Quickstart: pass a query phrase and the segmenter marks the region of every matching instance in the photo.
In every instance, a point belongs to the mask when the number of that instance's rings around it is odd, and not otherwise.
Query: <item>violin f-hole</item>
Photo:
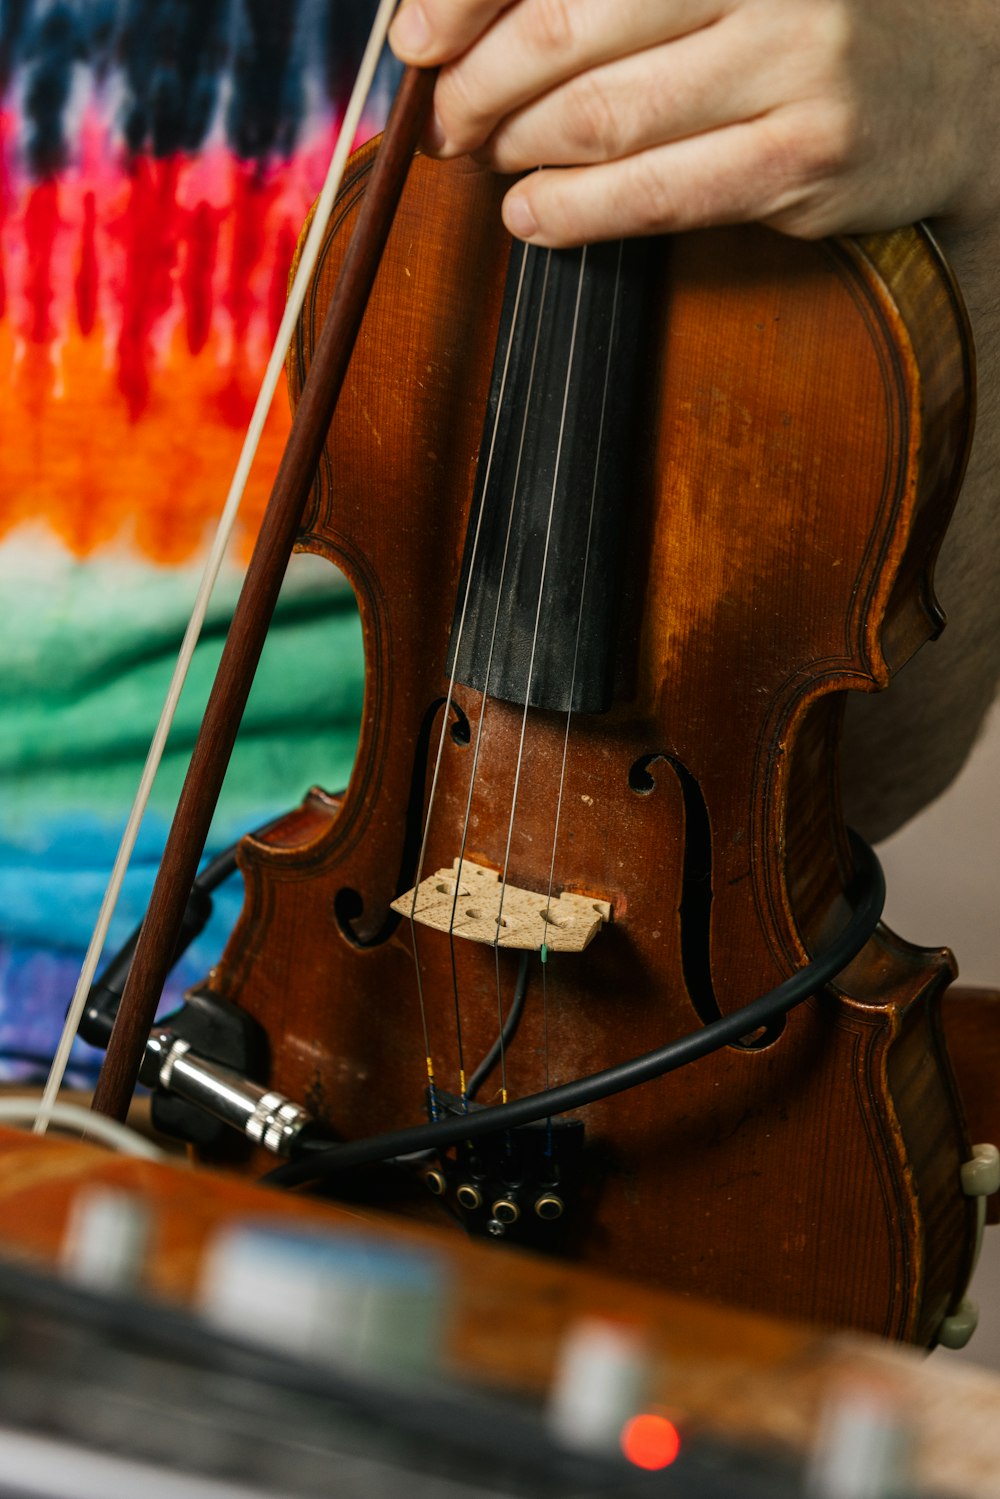
[[[722,1018],[715,991],[711,963],[711,934],[713,885],[711,824],[707,805],[698,779],[677,757],[666,752],[655,752],[638,758],[629,769],[629,787],[637,796],[647,796],[655,790],[656,781],[652,771],[659,762],[668,765],[676,776],[681,790],[685,812],[682,893],[679,911],[681,936],[680,944],[682,973],[691,1005],[704,1025]],[[781,1020],[744,1039],[740,1045],[740,1050],[760,1050],[776,1041],[783,1031],[785,1021]]]

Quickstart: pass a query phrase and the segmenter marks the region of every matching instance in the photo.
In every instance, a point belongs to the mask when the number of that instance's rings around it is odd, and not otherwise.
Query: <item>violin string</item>
[[[503,1018],[500,981],[499,944],[503,907],[507,888],[509,864],[522,770],[534,664],[539,634],[557,490],[559,482],[569,400],[586,270],[588,247],[584,245],[581,254],[562,401],[553,475],[552,479],[531,648],[527,669],[522,717],[501,883],[496,936],[494,940],[498,1013],[500,1021],[502,1084],[505,1098],[507,1087],[503,1038]]]
[[[508,563],[515,511],[525,448],[532,393],[534,387],[553,252],[547,250],[519,436],[518,450],[510,493],[510,502],[491,634],[483,683],[482,697],[465,811],[459,857],[459,872],[462,868],[471,822],[471,812],[483,739],[486,711],[495,647],[499,632],[499,618]],[[456,882],[449,928],[449,940],[452,952],[452,969],[456,1014],[460,1011],[455,950],[454,927],[459,886]],[[504,1103],[507,1099],[505,1052],[503,1037],[503,1015],[499,992],[499,957],[497,952],[498,1009],[500,1024],[501,1099]],[[495,945],[497,949],[502,913],[502,895],[498,911]],[[511,344],[515,333],[518,307],[516,302],[511,328]],[[521,276],[528,254],[526,246]]]
[[[247,482],[313,272],[321,250],[327,224],[371,88],[397,0],[380,0],[352,93],[340,124],[327,176],[317,203],[232,481],[204,569],[160,718],[153,736],[133,805],[129,814],[93,932],[34,1121],[34,1132],[44,1134],[65,1073],[72,1047],[94,978],[183,688],[208,609],[210,599],[227,552]]]
[[[563,805],[570,733],[591,550],[598,481],[610,385],[612,354],[617,326],[624,244],[620,241],[618,251],[596,445],[594,469],[582,568],[578,615],[568,698],[560,774],[558,788],[544,920],[547,932],[551,910],[560,821]],[[551,1086],[550,1070],[548,996],[547,989],[547,945],[543,944],[541,953],[542,977],[543,1040],[546,1089]]]
[[[467,578],[452,653],[452,667],[442,717],[441,729],[423,827],[409,916],[410,931],[423,1036],[432,1114],[436,1114],[436,1091],[424,992],[417,943],[416,903],[423,870],[457,676],[459,655],[465,626],[485,510],[485,502],[480,506],[473,535]],[[497,402],[487,454],[483,486],[484,502],[493,466],[501,415],[506,397],[511,356],[520,310],[527,262],[528,246],[523,242],[518,242],[522,251],[509,334],[505,350]],[[461,1020],[454,950],[452,946],[451,963],[453,980],[461,1097],[465,1100],[466,1088]],[[465,834],[455,876],[455,893],[457,901],[465,847]],[[453,900],[451,925],[453,929],[455,905]],[[453,944],[453,930],[448,934]]]

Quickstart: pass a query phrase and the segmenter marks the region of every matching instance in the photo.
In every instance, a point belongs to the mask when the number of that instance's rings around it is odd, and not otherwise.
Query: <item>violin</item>
[[[499,226],[500,183],[467,163],[437,164],[417,155],[403,189],[295,544],[341,568],[357,594],[366,651],[366,699],[355,769],[343,795],[315,788],[296,811],[241,847],[245,910],[206,991],[250,1016],[268,1037],[268,1086],[300,1102],[331,1140],[352,1141],[446,1120],[454,1144],[419,1159],[398,1191],[384,1174],[350,1189],[413,1212],[413,1174],[426,1211],[447,1209],[471,1231],[542,1247],[649,1283],[770,1312],[931,1344],[960,1297],[972,1264],[976,1211],[959,1184],[970,1151],[941,1033],[939,1002],[954,973],[949,955],[912,947],[881,925],[837,978],[769,1022],[739,1029],[743,1005],[776,989],[831,944],[850,916],[857,863],[838,806],[837,743],[846,692],[880,690],[940,623],[930,569],[961,479],[971,433],[972,353],[959,293],[925,229],[809,244],[752,226],[563,253],[513,244]],[[505,1125],[503,1111],[735,1017],[737,1031],[701,1061],[561,1114]],[[374,142],[353,157],[287,367],[293,398],[301,396],[381,150]]]

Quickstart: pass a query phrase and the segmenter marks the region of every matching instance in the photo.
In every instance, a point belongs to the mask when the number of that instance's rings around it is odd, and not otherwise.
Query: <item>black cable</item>
[[[78,1034],[90,1045],[106,1050],[142,928],[141,922],[109,961],[91,988],[86,1007],[78,1028]],[[207,862],[194,881],[187,903],[171,966],[175,965],[208,924],[213,912],[211,893],[236,871],[239,840],[221,851]],[[285,813],[253,831],[250,837],[261,838],[283,821]]]
[[[175,963],[203,928],[212,914],[212,903],[208,896],[235,871],[238,844],[234,843],[211,860],[195,879],[185,916],[185,922],[174,958]],[[125,985],[142,928],[141,922],[110,960],[93,988],[110,991],[120,997]]]
[[[530,952],[525,950],[521,957],[513,1000],[501,1032],[471,1076],[466,1088],[466,1099],[474,1100],[481,1086],[501,1056],[509,1047],[513,1040],[522,1017],[527,993]]]
[[[765,996],[661,1048],[567,1084],[494,1107],[337,1146],[303,1145],[304,1157],[267,1173],[261,1180],[270,1185],[289,1187],[329,1177],[341,1171],[415,1151],[449,1146],[493,1131],[513,1128],[582,1107],[677,1070],[772,1023],[835,978],[861,950],[876,929],[885,902],[885,880],[878,860],[872,849],[854,832],[849,833],[856,871],[846,894],[854,906],[852,917],[824,954],[808,963]]]

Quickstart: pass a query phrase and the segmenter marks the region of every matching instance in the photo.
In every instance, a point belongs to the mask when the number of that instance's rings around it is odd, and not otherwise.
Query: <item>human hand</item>
[[[396,53],[409,64],[441,66],[428,149],[445,158],[470,152],[502,173],[530,172],[507,193],[502,214],[510,231],[537,244],[556,245],[755,219],[802,238],[896,227],[920,217],[942,215],[971,223],[994,214],[1000,201],[1000,9],[995,0],[616,0],[405,0],[390,35]]]

